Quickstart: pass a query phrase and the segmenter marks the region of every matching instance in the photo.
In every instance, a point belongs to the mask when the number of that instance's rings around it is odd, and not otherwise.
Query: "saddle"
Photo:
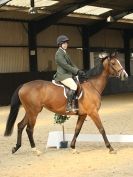
[[[77,113],[78,113],[78,101],[82,96],[83,91],[82,90],[81,86],[77,78],[75,78],[77,77],[73,78],[77,85],[77,90],[75,94],[77,94],[73,97],[75,97],[71,104],[73,105],[71,105],[72,107],[74,112]],[[71,89],[66,86],[60,82],[56,82],[55,80],[52,80],[52,83],[60,87],[63,87],[64,89],[64,95],[67,99],[68,101],[68,97],[70,100],[70,97]],[[70,104],[69,100],[67,104],[67,109],[70,109],[68,108]]]
[[[78,79],[76,78],[78,77],[75,77],[73,78],[76,83],[78,87],[77,86],[76,96],[76,100],[78,100],[82,97],[83,91],[80,84]],[[67,98],[69,94],[70,88],[69,88],[59,81],[52,80],[52,83],[57,86],[63,87],[64,89],[64,96]]]

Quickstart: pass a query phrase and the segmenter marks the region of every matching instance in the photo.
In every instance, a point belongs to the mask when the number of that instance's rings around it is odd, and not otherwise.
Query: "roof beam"
[[[114,22],[120,19],[129,14],[133,12],[133,9],[130,9],[130,10],[120,13],[116,15],[107,17],[107,22]]]
[[[0,18],[0,21],[3,21],[14,22],[27,23],[29,22],[29,20],[17,19],[4,18]]]
[[[77,0],[76,3],[71,3],[66,5],[63,9],[52,14],[37,21],[36,20],[35,26],[37,34],[38,33],[47,28],[53,24],[54,24],[60,20],[62,18],[71,13],[75,10],[91,3],[95,2],[97,0]]]
[[[105,28],[111,25],[113,23],[109,23],[107,20],[107,18],[105,18],[105,19],[98,22],[90,26],[88,25],[90,24],[87,25],[88,27],[89,36],[91,36],[95,34],[104,28]],[[111,22],[115,22],[123,17],[128,14],[132,12],[133,10],[133,9],[130,9],[125,12],[121,12],[123,13],[117,12],[119,13],[115,14],[114,19],[115,17],[115,20]],[[130,32],[130,36],[132,36],[132,32]]]

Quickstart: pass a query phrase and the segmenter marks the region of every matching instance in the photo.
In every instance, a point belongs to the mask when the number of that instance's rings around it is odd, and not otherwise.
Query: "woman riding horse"
[[[25,115],[21,122],[18,123],[17,141],[16,146],[12,148],[12,153],[14,153],[21,147],[22,135],[23,130],[27,125],[26,131],[30,142],[31,148],[35,149],[35,144],[33,136],[34,128],[38,114],[42,111],[43,107],[44,107],[51,111],[62,115],[66,114],[66,108],[67,101],[63,93],[64,91],[62,87],[59,87],[50,82],[42,80],[35,80],[37,81],[32,81],[22,85],[15,91],[12,97],[11,102],[11,107],[9,116],[6,125],[5,136],[11,136],[13,129],[19,110],[20,105],[22,104],[25,110]],[[123,79],[128,77],[127,73],[121,65],[116,55],[101,55],[100,69],[100,73],[95,75],[95,69],[97,70],[98,66],[90,71],[86,73],[86,77],[81,85],[83,92],[82,96],[77,103],[79,103],[78,118],[73,139],[70,145],[72,149],[75,149],[76,140],[80,132],[82,126],[87,116],[92,119],[99,131],[102,135],[106,146],[111,153],[115,151],[110,144],[107,137],[98,112],[100,108],[101,102],[101,95],[106,85],[109,76],[119,77],[119,78]],[[72,115],[77,114],[72,112],[67,113],[67,114]],[[93,77],[91,77],[91,71],[93,71]]]
[[[73,100],[75,100],[76,95],[77,85],[75,81],[74,82],[73,77],[77,75],[77,74],[81,76],[81,75],[85,75],[84,71],[79,70],[75,64],[74,65],[66,51],[68,47],[68,43],[69,39],[68,37],[64,35],[59,35],[57,39],[58,50],[55,55],[55,59],[57,66],[57,71],[55,75],[54,74],[54,79],[57,81],[59,81],[69,88],[71,88],[70,89],[67,100],[68,100],[67,106],[66,108],[66,112],[72,112],[70,111],[76,112],[77,108],[76,108]]]

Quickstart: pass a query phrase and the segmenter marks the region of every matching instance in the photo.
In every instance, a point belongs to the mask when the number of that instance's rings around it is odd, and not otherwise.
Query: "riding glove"
[[[79,74],[77,75],[84,77],[82,76],[86,76],[85,72],[81,70],[79,70],[77,74]]]

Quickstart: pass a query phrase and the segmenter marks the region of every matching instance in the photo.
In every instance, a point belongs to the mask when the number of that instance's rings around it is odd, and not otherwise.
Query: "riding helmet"
[[[61,35],[57,37],[57,45],[60,45],[64,43],[65,42],[69,41],[69,38],[68,37],[64,35]]]

